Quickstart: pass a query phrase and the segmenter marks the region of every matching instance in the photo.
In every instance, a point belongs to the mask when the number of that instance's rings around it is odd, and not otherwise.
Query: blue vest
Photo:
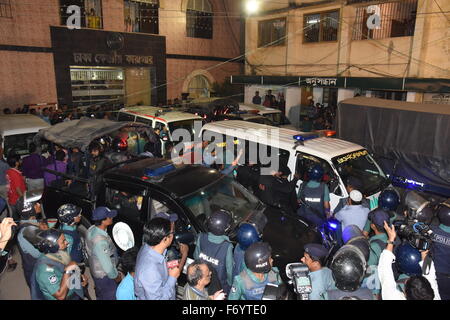
[[[200,237],[199,246],[200,244],[200,250],[199,259],[207,263],[215,269],[224,292],[228,293],[230,289],[230,285],[228,284],[227,279],[226,261],[228,249],[232,244],[227,241],[225,241],[219,244],[213,243],[208,240],[208,233],[201,233],[199,237]]]
[[[300,192],[300,197],[306,204],[301,205],[300,209],[300,215],[304,217],[318,225],[320,220],[326,221],[326,216],[324,206],[324,196],[325,184],[321,183],[317,188],[312,188],[306,185]]]
[[[242,250],[241,246],[239,244],[235,246],[233,258],[234,256],[233,278],[233,280],[235,276],[240,274],[243,270],[245,261],[244,263],[245,250]]]
[[[244,286],[244,290],[243,294],[246,300],[262,300],[262,298],[265,288],[268,283],[274,284],[278,284],[278,279],[277,274],[272,270],[268,273],[266,279],[262,282],[257,282],[253,281],[245,268],[240,274],[240,276],[243,281]]]
[[[432,238],[433,242],[431,249],[432,256],[435,267],[437,273],[447,274],[448,276],[450,273],[450,233],[443,230],[437,226],[432,226],[431,228],[433,232]]]
[[[83,261],[83,250],[82,245],[81,238],[78,232],[74,231],[65,230],[61,230],[63,233],[71,236],[73,240],[73,242],[70,254],[72,260],[78,263],[82,263]]]

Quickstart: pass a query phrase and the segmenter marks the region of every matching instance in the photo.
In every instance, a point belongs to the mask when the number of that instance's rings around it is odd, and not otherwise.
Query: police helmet
[[[319,181],[319,183],[322,179],[324,174],[324,171],[321,165],[319,164],[315,164],[317,165],[312,166],[308,172],[308,177],[309,175],[310,180]]]
[[[254,242],[245,252],[244,258],[245,264],[250,271],[257,273],[267,273],[272,269],[270,262],[271,254],[272,250],[269,244],[265,242]]]
[[[440,223],[446,226],[450,226],[450,203],[448,199],[446,202],[442,203],[437,214],[439,219]]]
[[[245,250],[253,243],[261,241],[261,237],[256,228],[256,227],[251,224],[247,223],[243,223],[239,228],[237,234],[237,240],[242,250]]]
[[[410,276],[415,275],[421,275],[422,271],[419,263],[421,260],[421,255],[418,249],[415,248],[408,243],[404,242],[397,248],[395,252],[396,260],[396,266],[399,271]]]
[[[390,189],[385,189],[387,190],[382,191],[378,199],[378,207],[383,209],[385,210],[396,211],[398,206],[400,203],[399,195],[395,191]]]
[[[332,270],[332,274],[336,287],[340,290],[349,292],[356,291],[361,285],[366,271],[367,265],[364,255],[356,246],[347,244],[340,248],[333,257],[330,268]]]
[[[31,216],[36,216],[36,212],[34,208],[35,202],[30,202],[25,200],[25,196],[22,196],[17,202],[16,207],[19,214],[21,220],[28,220]]]
[[[74,223],[74,219],[81,214],[82,209],[72,204],[63,204],[57,211],[58,217],[60,222],[68,225],[72,225]]]
[[[54,229],[47,229],[49,230],[44,230],[40,231],[37,235],[38,240],[36,244],[35,245],[37,249],[41,252],[45,254],[52,253],[57,253],[60,249],[58,244],[57,242],[62,233],[58,230]]]
[[[231,215],[228,211],[224,210],[221,209],[212,213],[208,218],[207,221],[207,227],[208,231],[217,236],[225,235],[229,230],[230,229],[232,220]]]
[[[414,218],[418,220],[418,221],[426,224],[430,224],[432,221],[434,217],[434,210],[429,206],[427,206],[423,208],[422,209],[415,212],[415,216]]]
[[[115,137],[112,142],[111,147],[113,151],[118,152],[123,152],[127,151],[128,147],[128,142],[120,137]]]

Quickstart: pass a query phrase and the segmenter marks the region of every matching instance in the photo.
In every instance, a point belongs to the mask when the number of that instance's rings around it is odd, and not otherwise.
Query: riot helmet
[[[64,204],[57,210],[58,218],[60,222],[68,225],[73,225],[74,223],[74,219],[81,214],[82,209],[72,204]]]
[[[366,271],[367,265],[364,255],[356,246],[347,244],[340,248],[333,257],[330,268],[332,270],[332,274],[336,287],[340,290],[350,292],[355,291],[360,288],[362,282]]]
[[[249,223],[243,223],[239,228],[237,234],[237,240],[242,250],[245,250],[253,243],[261,241],[261,237],[256,228],[256,227]]]
[[[60,248],[57,242],[62,233],[58,230],[54,229],[47,229],[49,230],[44,230],[40,231],[37,235],[37,242],[35,245],[37,249],[41,252],[45,254],[52,253],[57,253],[60,249]]]
[[[450,226],[450,202],[448,199],[447,201],[441,204],[437,214],[439,219],[440,223],[446,226]]]
[[[310,180],[318,181],[319,182],[323,179],[324,171],[321,165],[320,164],[316,164],[309,169],[308,174]]]
[[[212,213],[208,218],[206,223],[208,231],[217,236],[221,236],[226,234],[229,230],[230,229],[232,220],[231,215],[228,211],[224,210],[221,209]]]
[[[245,264],[250,271],[257,273],[268,273],[272,267],[270,263],[271,255],[272,250],[269,244],[265,242],[254,242],[245,252],[244,258]]]
[[[419,264],[421,260],[421,255],[419,250],[410,245],[408,242],[404,242],[397,248],[395,252],[396,260],[396,266],[399,272],[406,274],[410,276],[415,275],[422,275],[422,270]]]
[[[414,191],[409,191],[405,198],[405,203],[408,209],[408,214],[411,219],[417,220],[426,224],[430,224],[434,216],[434,211],[430,206],[430,202],[425,199]]]
[[[378,207],[385,210],[392,211],[396,211],[398,206],[400,202],[399,196],[396,191],[389,189],[385,189],[387,190],[382,191],[378,199]]]
[[[18,212],[21,220],[27,220],[32,216],[36,217],[37,213],[35,209],[35,206],[37,202],[41,199],[42,195],[42,190],[36,190],[34,191],[25,191],[24,195],[17,201],[16,206]]]
[[[118,152],[126,152],[128,148],[128,144],[127,140],[123,139],[120,137],[115,137],[112,142],[111,147],[113,151]]]

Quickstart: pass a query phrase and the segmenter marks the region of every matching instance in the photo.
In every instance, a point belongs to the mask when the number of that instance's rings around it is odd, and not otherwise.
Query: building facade
[[[245,101],[250,103],[255,92],[259,90],[262,95],[270,88],[275,95],[282,94],[286,97],[286,113],[294,123],[298,123],[299,105],[308,105],[308,98],[312,97],[316,103],[333,104],[357,94],[366,96],[417,102],[450,103],[450,0],[400,0],[379,1],[357,0],[323,1],[279,1],[275,2],[260,0],[260,12],[246,18],[246,70],[244,76],[233,75],[233,83],[246,84]]]
[[[242,53],[239,39],[241,23],[239,0],[56,0],[31,1],[27,0],[0,0],[0,109],[7,107],[14,109],[25,104],[54,103],[76,106],[92,106],[100,104],[150,105],[165,104],[167,100],[189,95],[191,98],[209,96],[214,82],[222,82],[231,75],[243,73],[243,64],[234,59]]]

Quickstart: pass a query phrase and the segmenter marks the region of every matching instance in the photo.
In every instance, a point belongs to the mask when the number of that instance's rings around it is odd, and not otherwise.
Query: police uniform
[[[86,246],[89,262],[90,270],[95,283],[95,288],[97,300],[115,300],[115,294],[117,287],[117,285],[114,279],[118,277],[118,271],[116,267],[118,263],[118,259],[117,250],[112,240],[106,232],[94,225],[89,228],[87,232]]]
[[[42,255],[37,261],[32,274],[31,291],[31,296],[32,300],[57,300],[53,295],[60,289],[62,279],[64,275],[65,266],[57,254],[48,254],[46,255]],[[79,283],[79,287],[69,288],[66,298],[66,300],[78,300],[79,298],[83,298],[83,290],[81,286],[81,280]]]
[[[336,288],[333,280],[332,273],[330,269],[326,267],[322,267],[321,269],[310,273],[309,274],[311,282],[312,291],[309,295],[309,300],[319,300],[323,299],[323,294],[328,291]],[[328,250],[323,246],[319,244],[311,243],[313,244],[306,244],[304,247],[305,253],[307,253],[313,260],[317,261],[325,259],[328,255]]]
[[[269,283],[278,285],[282,283],[279,273],[278,269],[274,266],[268,273],[264,274],[264,279],[261,281],[255,276],[253,272],[246,267],[244,267],[243,271],[239,275],[234,278],[234,282],[227,300],[261,300],[266,286]]]
[[[202,260],[215,270],[213,272],[213,277],[217,276],[224,293],[228,293],[230,289],[232,281],[233,263],[233,246],[227,235],[217,236],[211,233],[200,233],[196,242],[196,248],[194,252],[194,258]],[[208,287],[208,291],[210,294],[213,289]],[[213,285],[213,278],[212,283]]]
[[[311,180],[312,181],[307,182],[305,186],[302,185],[299,191],[298,197],[306,204],[302,204],[298,210],[299,215],[315,225],[318,226],[322,225],[326,220],[327,218],[324,206],[324,203],[330,201],[330,198],[328,186],[324,183],[319,182]]]
[[[74,261],[78,263],[82,263],[83,261],[83,252],[82,241],[80,236],[77,230],[77,226],[70,226],[66,224],[62,224],[61,229],[65,236],[66,241],[67,239],[68,245],[67,250],[71,257],[72,261]]]
[[[19,251],[22,259],[22,266],[24,274],[25,279],[28,286],[31,290],[31,282],[33,270],[35,265],[37,261],[43,254],[37,249],[27,240],[24,237],[24,232],[25,228],[30,228],[39,229],[36,220],[22,220],[20,224],[17,238]]]
[[[438,226],[432,226],[431,228],[433,232],[432,239],[433,243],[431,247],[431,252],[436,271],[436,276],[439,289],[439,293],[442,300],[450,300],[450,227],[442,224]]]
[[[244,255],[245,257],[245,250],[243,250],[239,244],[237,244],[234,250],[233,257],[234,264],[233,271],[233,278],[241,273],[245,266]]]
[[[343,291],[338,289],[327,291],[325,295],[324,296],[325,300],[374,300],[374,297],[370,289],[364,288],[359,288],[358,290],[351,292]]]

